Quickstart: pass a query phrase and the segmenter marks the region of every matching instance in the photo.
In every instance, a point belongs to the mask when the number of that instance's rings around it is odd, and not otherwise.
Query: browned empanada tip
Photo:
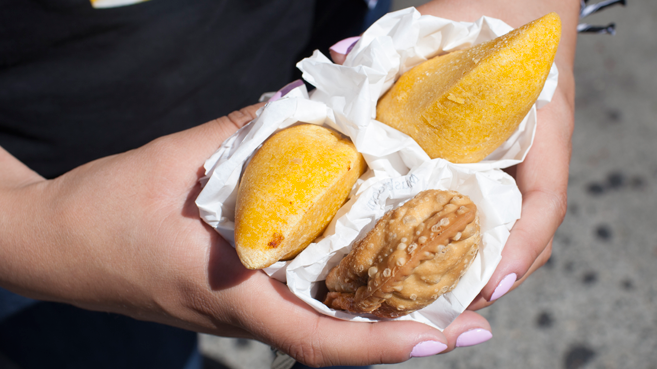
[[[329,292],[324,303],[331,308],[359,314],[365,313],[384,318],[396,318],[426,307],[443,294],[453,290],[476,256],[481,240],[476,206],[469,198],[454,191],[428,190],[420,193],[400,207],[385,214],[362,240],[358,241],[350,252],[328,275],[326,282]]]

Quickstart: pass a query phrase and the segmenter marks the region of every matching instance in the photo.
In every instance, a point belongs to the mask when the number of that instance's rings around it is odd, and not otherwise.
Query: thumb
[[[257,338],[287,353],[298,361],[311,366],[362,365],[403,362],[413,357],[434,355],[446,350],[448,346],[446,337],[440,331],[422,323],[406,321],[386,321],[370,323],[344,321],[320,314],[300,300],[284,285],[271,279],[267,282],[259,278],[258,286],[250,286],[258,291],[252,294],[253,303],[243,303],[239,312],[243,321]]]
[[[344,39],[338,42],[329,48],[329,50],[332,60],[337,64],[343,64],[346,58],[349,53],[353,48],[360,38],[360,36],[355,36],[357,37],[352,37]]]
[[[188,139],[193,141],[193,147],[202,152],[205,157],[209,157],[222,143],[239,129],[251,121],[256,118],[256,112],[266,103],[259,103],[254,105],[251,105],[196,127],[181,132],[181,139]]]
[[[221,143],[246,124],[256,118],[256,112],[267,103],[261,102],[233,112],[225,116],[216,119],[200,126],[188,130],[188,134],[190,134],[196,145],[202,145],[202,141],[206,143],[210,146],[210,153],[214,152]],[[276,92],[267,102],[271,103],[285,96],[291,91],[305,84],[302,80],[296,80],[289,83]],[[198,146],[202,150],[208,150],[203,146]]]

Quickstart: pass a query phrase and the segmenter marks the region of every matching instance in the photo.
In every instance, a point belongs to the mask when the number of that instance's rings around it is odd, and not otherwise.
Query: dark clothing
[[[159,324],[135,320],[121,315],[88,311],[68,305],[30,300],[0,289],[0,313],[5,314],[0,316],[0,352],[24,369],[32,368],[63,369],[142,369],[146,368],[187,369],[200,369],[201,358],[197,348],[197,337],[195,333]]]
[[[256,102],[261,93],[278,89],[290,81],[293,65],[310,36],[313,6],[309,0],[153,0],[129,6],[106,9],[92,9],[88,0],[2,0],[0,15],[0,145],[38,173],[51,178],[94,159],[138,147],[157,137],[192,127]]]
[[[0,145],[32,169],[47,178],[53,178],[92,160],[136,148],[158,137],[200,124],[254,103],[263,92],[277,90],[298,76],[295,63],[318,48],[328,55],[328,47],[337,41],[361,33],[367,8],[363,0],[154,0],[128,6],[94,10],[88,0],[0,0]],[[111,314],[86,311],[68,305],[35,301],[11,293],[0,288],[0,352],[23,368],[181,368],[199,365],[195,333]],[[381,1],[387,7],[390,1]]]

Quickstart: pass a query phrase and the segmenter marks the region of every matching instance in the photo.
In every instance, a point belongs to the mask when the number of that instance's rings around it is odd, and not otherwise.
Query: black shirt
[[[362,0],[324,1],[292,0],[153,0],[129,6],[105,9],[93,9],[88,0],[0,0],[0,145],[34,170],[50,179],[91,160],[140,146],[159,136],[200,124],[256,102],[261,93],[278,89],[296,77],[294,65],[301,57],[308,56],[315,47],[326,48],[341,38],[356,34],[367,8]]]
[[[0,9],[0,145],[37,172],[50,178],[91,160],[140,146],[156,137],[194,126],[256,102],[262,92],[277,90],[290,80],[294,63],[310,37],[313,3],[307,0],[153,0],[129,6],[106,9],[93,9],[88,0],[2,0]]]
[[[154,0],[118,8],[94,9],[88,0],[0,0],[0,145],[28,166],[47,178],[53,178],[83,163],[140,146],[157,137],[200,124],[256,102],[261,93],[278,89],[298,76],[294,64],[317,48],[325,50],[339,40],[359,33],[367,9],[364,0]],[[183,367],[196,346],[194,333],[115,315],[81,310],[68,305],[30,300],[0,288],[0,351],[25,368],[106,368]]]

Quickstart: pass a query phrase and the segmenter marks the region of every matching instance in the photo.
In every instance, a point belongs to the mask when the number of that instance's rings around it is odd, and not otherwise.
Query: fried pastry
[[[428,306],[443,294],[453,290],[474,259],[479,249],[481,240],[476,206],[469,198],[454,191],[428,190],[421,193],[400,207],[385,214],[375,226],[327,276],[326,282],[329,292],[325,300],[326,306],[338,310],[344,310],[354,313],[368,313],[383,318],[396,318]]]
[[[546,81],[556,53],[561,33],[560,17],[555,13],[551,13],[507,34],[464,50],[455,51],[429,60],[404,73],[395,84],[378,102],[376,119],[412,137],[431,158],[442,158],[455,163],[473,163],[484,159],[511,136],[536,101]]]
[[[250,269],[262,269],[278,261],[292,259],[324,231],[338,210],[344,203],[357,180],[366,168],[365,160],[349,139],[330,129],[311,124],[303,124],[284,129],[269,138],[255,154],[246,168],[241,180],[237,196],[235,223],[235,242],[236,250],[243,265]]]

